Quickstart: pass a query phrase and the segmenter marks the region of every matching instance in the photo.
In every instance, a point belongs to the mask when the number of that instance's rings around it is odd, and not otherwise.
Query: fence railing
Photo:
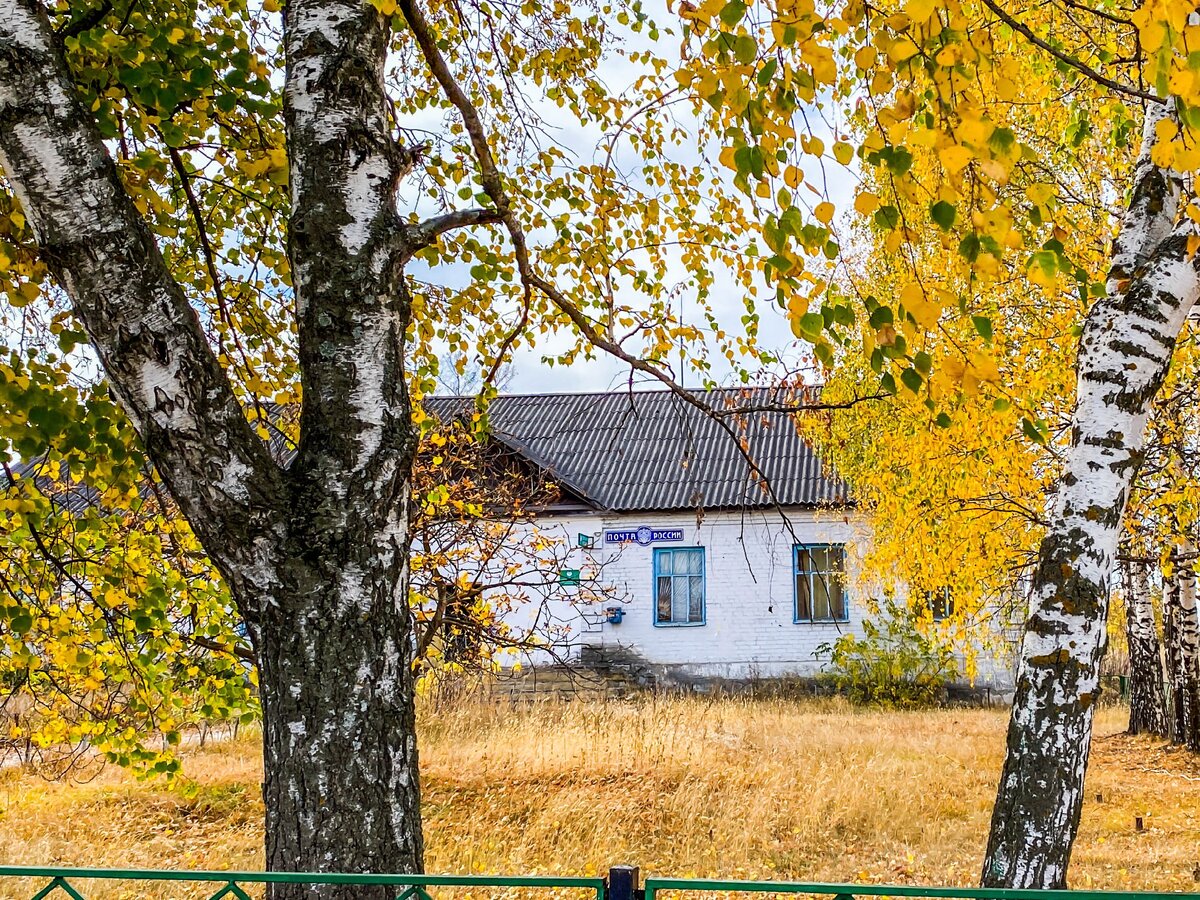
[[[6,882],[16,878],[48,880],[40,890],[30,896],[30,900],[45,900],[59,890],[73,900],[88,900],[77,886],[80,881],[91,880],[138,882],[185,882],[217,885],[207,900],[223,900],[229,896],[238,900],[251,900],[244,887],[259,884],[290,884],[384,886],[397,888],[396,900],[431,900],[426,888],[435,887],[574,889],[593,895],[595,900],[607,900],[607,879],[600,877],[505,876],[319,873],[284,872],[141,870],[0,866],[0,888]]]
[[[644,900],[666,900],[658,895],[667,892],[707,893],[760,893],[805,894],[818,897],[831,896],[836,900],[856,900],[863,897],[941,898],[952,900],[1177,900],[1198,897],[1194,893],[1153,891],[1032,890],[984,888],[938,887],[916,885],[844,884],[661,878],[649,877],[645,881]]]
[[[697,900],[696,894],[716,893],[799,894],[845,900],[873,897],[926,898],[933,900],[1182,900],[1195,900],[1197,894],[1186,892],[1144,891],[1034,890],[870,884],[842,884],[648,877],[642,886],[638,867],[621,866],[610,869],[607,877],[509,876],[461,875],[142,870],[0,866],[0,889],[13,879],[30,879],[44,883],[28,900],[47,900],[59,890],[71,900],[89,900],[77,884],[86,880],[141,882],[187,882],[216,885],[208,900],[250,900],[246,886],[268,884],[348,885],[396,887],[395,900],[432,900],[427,889],[437,887],[486,888],[574,889],[594,896],[594,900],[668,900],[662,894],[690,894],[686,900]]]

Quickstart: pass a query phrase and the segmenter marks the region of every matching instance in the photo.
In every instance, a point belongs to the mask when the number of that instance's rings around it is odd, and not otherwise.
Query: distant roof
[[[791,414],[777,411],[749,411],[729,417],[729,411],[796,404],[796,393],[760,388],[694,392],[710,410],[724,411],[733,436],[716,419],[670,391],[501,395],[493,399],[487,411],[492,437],[529,459],[574,492],[602,509],[634,511],[761,507],[846,505],[849,501],[848,486],[820,460],[811,446],[799,434]],[[426,397],[425,408],[442,420],[472,407],[474,398]],[[739,445],[744,437],[746,451],[768,480],[770,493],[760,484]]]

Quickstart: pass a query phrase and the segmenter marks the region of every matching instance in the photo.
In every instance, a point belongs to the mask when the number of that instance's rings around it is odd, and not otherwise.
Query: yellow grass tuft
[[[595,874],[616,863],[638,863],[646,873],[682,876],[972,885],[977,877],[1002,750],[1005,710],[861,711],[833,702],[650,698],[633,702],[548,703],[517,707],[466,704],[455,710],[424,711],[422,738],[429,872]],[[192,797],[158,782],[139,782],[111,767],[88,783],[50,784],[18,771],[0,772],[0,860],[7,863],[162,868],[261,868],[260,758],[254,736],[187,754],[186,771],[196,784]],[[1155,741],[1122,736],[1123,711],[1102,710],[1072,877],[1073,886],[1121,889],[1195,889],[1191,873],[1200,856],[1200,763]],[[0,885],[2,896],[30,896],[23,885]],[[1145,831],[1134,831],[1134,816],[1143,816]],[[177,891],[125,896],[181,896]]]

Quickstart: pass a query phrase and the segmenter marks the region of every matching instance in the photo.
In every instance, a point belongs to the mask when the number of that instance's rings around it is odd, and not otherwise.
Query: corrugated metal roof
[[[784,506],[836,506],[849,504],[849,488],[819,457],[797,431],[790,413],[754,410],[758,407],[796,405],[796,392],[761,388],[694,392],[707,408],[725,416],[721,421],[669,391],[501,395],[492,400],[488,412],[492,436],[551,475],[573,493],[603,509],[618,511],[682,510]],[[83,486],[57,481],[41,461],[10,464],[17,477],[31,477],[70,511],[80,511],[96,502],[95,492]],[[474,408],[475,398],[428,397],[423,400],[428,411],[442,420]],[[285,465],[295,452],[271,422],[270,451]],[[769,490],[753,472],[747,454],[765,477]]]
[[[669,391],[634,391],[598,393],[500,395],[491,402],[488,415],[493,437],[516,450],[601,508],[622,511],[757,507],[847,505],[849,488],[820,459],[798,432],[789,413],[755,408],[796,404],[796,392],[761,388],[695,392],[710,410],[724,415],[722,422]],[[474,402],[468,398],[426,397],[426,408],[440,418],[451,417]],[[745,455],[749,455],[768,482],[769,489],[756,477]]]

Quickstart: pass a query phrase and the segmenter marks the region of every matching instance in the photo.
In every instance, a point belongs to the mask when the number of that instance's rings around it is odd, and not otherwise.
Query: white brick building
[[[861,634],[870,592],[859,576],[858,562],[870,539],[869,523],[855,508],[844,483],[823,466],[782,408],[795,404],[792,397],[758,390],[697,393],[716,418],[667,392],[502,396],[489,409],[492,438],[554,479],[560,488],[558,500],[540,511],[534,530],[555,543],[560,587],[536,612],[557,622],[552,653],[522,653],[524,665],[545,665],[552,659],[617,659],[642,665],[661,679],[685,683],[815,675],[822,666],[817,649],[848,632]],[[980,682],[1003,692],[1012,683],[1007,660],[993,659],[981,668]],[[439,417],[451,414],[457,399],[428,400]],[[509,615],[514,628],[525,627],[520,610]]]

